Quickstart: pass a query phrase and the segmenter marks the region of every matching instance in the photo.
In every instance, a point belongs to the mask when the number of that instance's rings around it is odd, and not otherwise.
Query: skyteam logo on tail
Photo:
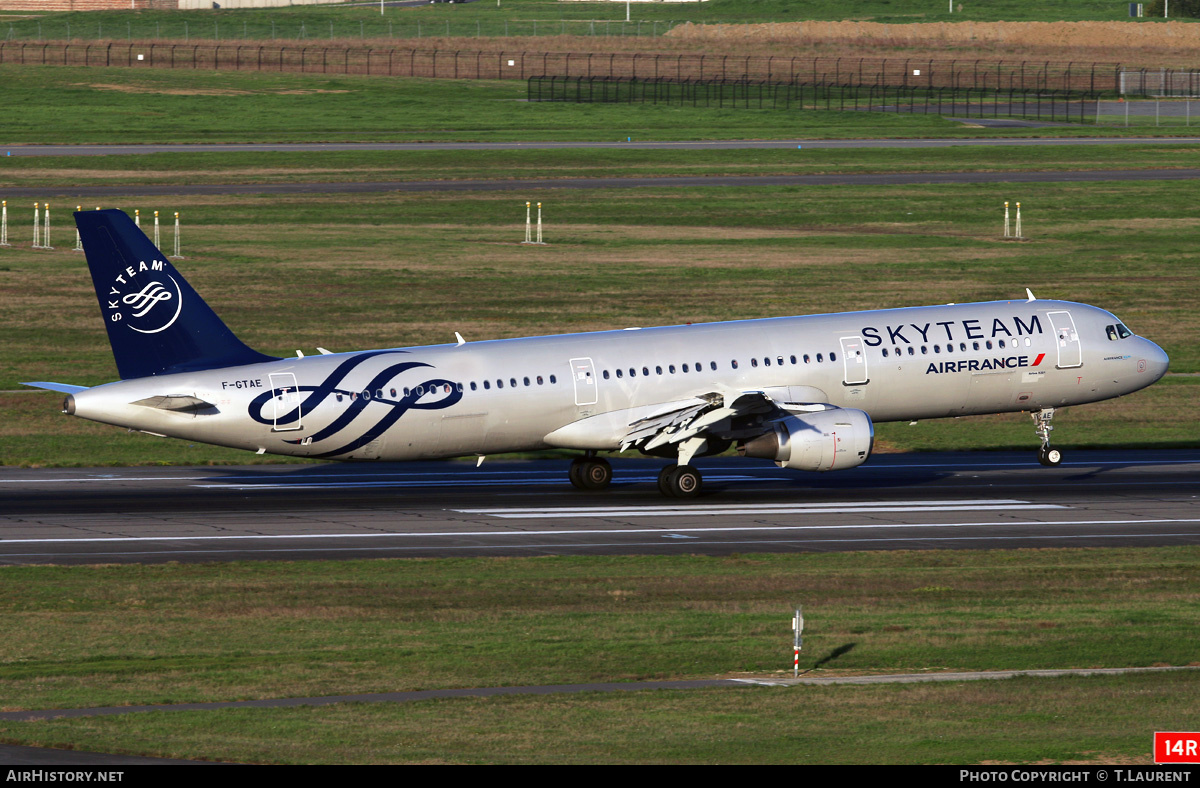
[[[122,323],[138,333],[151,334],[161,332],[175,323],[182,311],[182,293],[178,281],[164,270],[164,261],[152,260],[148,265],[144,260],[136,266],[128,266],[113,281],[106,299],[110,322]]]

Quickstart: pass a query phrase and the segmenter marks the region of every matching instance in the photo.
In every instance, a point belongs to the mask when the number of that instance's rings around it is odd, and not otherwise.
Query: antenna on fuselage
[[[1028,297],[1027,299],[1027,303],[1036,300],[1036,299],[1032,292],[1030,288],[1026,288],[1026,292]]]

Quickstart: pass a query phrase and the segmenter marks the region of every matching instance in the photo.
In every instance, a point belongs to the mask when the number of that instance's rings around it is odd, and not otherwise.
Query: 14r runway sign
[[[1155,732],[1154,743],[1154,763],[1200,763],[1200,732]]]

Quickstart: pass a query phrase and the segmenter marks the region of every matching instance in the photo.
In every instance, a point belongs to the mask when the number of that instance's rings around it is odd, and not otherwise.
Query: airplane
[[[1051,421],[1057,408],[1119,397],[1149,386],[1166,374],[1169,358],[1158,345],[1133,333],[1109,311],[1086,304],[1028,297],[1015,300],[927,306],[468,342],[457,333],[453,344],[360,351],[280,358],[259,353],[241,342],[122,210],[101,210],[74,214],[121,380],[92,388],[44,381],[22,384],[64,393],[63,413],[143,432],[271,454],[354,461],[432,459],[552,449],[578,450],[567,477],[577,489],[596,491],[609,487],[613,469],[600,453],[635,449],[667,460],[657,484],[666,497],[691,498],[701,493],[702,477],[691,460],[735,448],[740,456],[770,460],[782,468],[821,472],[858,467],[872,454],[875,423],[1027,411],[1033,418],[1042,465],[1057,466],[1064,455],[1050,444]]]

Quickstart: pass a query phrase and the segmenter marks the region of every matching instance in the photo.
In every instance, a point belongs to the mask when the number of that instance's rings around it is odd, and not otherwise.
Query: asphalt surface
[[[705,475],[705,495],[685,501],[660,497],[655,480],[660,461],[617,460],[613,487],[602,493],[580,493],[566,482],[567,461],[488,461],[479,469],[473,463],[341,464],[212,468],[0,469],[0,564],[144,563],[228,560],[325,560],[376,557],[587,555],[996,548],[1171,545],[1200,544],[1200,451],[1070,451],[1058,469],[1040,466],[1029,453],[953,453],[918,455],[878,455],[860,468],[825,475],[779,470],[768,462],[723,458],[696,462]]]

